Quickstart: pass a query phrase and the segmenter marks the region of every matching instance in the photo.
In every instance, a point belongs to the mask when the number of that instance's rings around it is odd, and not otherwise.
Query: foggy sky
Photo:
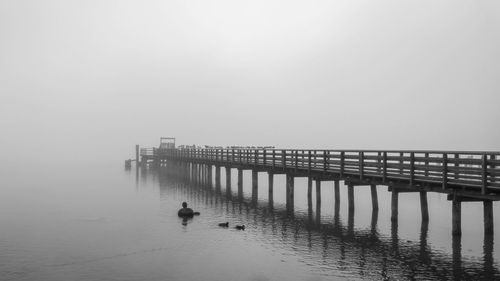
[[[0,2],[0,141],[5,159],[12,163],[18,163],[19,150],[34,163],[54,155],[54,150],[65,151],[58,159],[85,159],[93,161],[108,154],[120,160],[132,157],[135,144],[157,145],[160,136],[176,136],[178,144],[221,145],[271,145],[290,148],[369,149],[425,149],[500,150],[500,1],[445,1],[191,1],[54,1],[6,0]]]

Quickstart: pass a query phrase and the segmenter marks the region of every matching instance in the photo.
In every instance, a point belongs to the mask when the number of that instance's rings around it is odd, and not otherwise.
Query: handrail
[[[211,148],[155,149],[144,149],[145,156],[153,153],[157,156],[178,160],[187,160],[197,162],[207,162],[217,165],[237,165],[250,167],[299,171],[310,173],[337,174],[343,177],[358,178],[362,180],[366,177],[374,178],[384,182],[395,180],[406,181],[411,185],[422,184],[438,184],[444,189],[454,186],[460,186],[467,187],[479,192],[483,195],[490,193],[500,193],[500,152],[470,151],[403,150],[325,150],[244,148]]]

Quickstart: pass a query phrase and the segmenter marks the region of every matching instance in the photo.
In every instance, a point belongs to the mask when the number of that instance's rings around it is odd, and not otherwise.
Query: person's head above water
[[[187,208],[187,203],[185,202],[183,202],[182,205],[183,208]]]

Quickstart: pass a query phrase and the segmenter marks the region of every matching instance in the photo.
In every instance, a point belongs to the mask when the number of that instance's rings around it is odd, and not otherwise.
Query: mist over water
[[[360,280],[392,278],[407,279],[498,279],[499,239],[497,234],[491,240],[483,235],[481,203],[467,203],[462,206],[463,235],[459,244],[451,238],[451,205],[442,195],[429,194],[430,223],[422,228],[418,200],[414,194],[400,194],[398,229],[390,222],[390,196],[379,186],[380,210],[374,228],[369,191],[364,187],[356,188],[355,217],[349,221],[344,200],[336,217],[331,182],[323,183],[321,208],[307,205],[306,180],[297,178],[294,216],[285,213],[285,179],[276,175],[273,209],[268,206],[266,174],[259,174],[258,206],[250,205],[250,174],[245,174],[243,203],[232,190],[229,197],[223,185],[221,195],[207,187],[181,181],[165,170],[123,171],[123,160],[135,157],[134,146],[157,147],[161,136],[177,137],[177,145],[266,146],[294,149],[407,149],[499,151],[500,90],[500,1],[323,1],[175,1],[39,1],[0,1],[0,238],[0,280],[284,280]],[[203,214],[183,225],[174,214],[185,199]],[[245,232],[217,228],[218,222],[246,223]],[[495,216],[495,234],[499,232],[499,216]],[[343,186],[340,198],[347,198]]]

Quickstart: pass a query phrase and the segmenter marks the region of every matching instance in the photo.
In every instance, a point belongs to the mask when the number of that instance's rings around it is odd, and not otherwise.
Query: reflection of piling
[[[420,259],[425,260],[430,260],[430,258],[428,254],[429,252],[427,248],[428,247],[427,243],[428,231],[429,221],[427,220],[422,220],[421,224],[420,237]]]
[[[284,233],[295,239],[300,239],[301,235],[292,232],[300,225],[305,227],[309,235],[309,247],[314,244],[311,239],[311,235],[314,231],[323,229],[327,230],[323,235],[325,243],[324,250],[333,244],[327,245],[330,235],[340,238],[345,244],[339,245],[339,251],[344,258],[350,243],[356,247],[361,247],[361,252],[359,260],[364,262],[365,250],[371,248],[382,256],[379,260],[387,266],[387,257],[390,256],[388,265],[393,268],[391,257],[396,261],[401,261],[410,266],[412,271],[424,269],[437,272],[440,277],[461,279],[472,276],[463,268],[467,268],[468,260],[461,261],[461,253],[460,236],[453,236],[453,243],[453,264],[446,253],[444,259],[440,260],[432,251],[427,243],[429,220],[423,217],[420,232],[420,243],[410,247],[412,252],[408,252],[408,241],[398,239],[398,224],[396,220],[391,223],[391,239],[388,246],[385,239],[379,239],[384,235],[377,233],[377,223],[379,211],[373,206],[371,217],[371,234],[367,236],[364,230],[354,231],[354,212],[349,212],[346,227],[341,223],[338,206],[341,204],[336,204],[333,222],[321,221],[321,189],[320,178],[316,178],[316,212],[313,211],[312,199],[308,198],[307,219],[308,224],[296,223],[295,219],[290,223],[290,216],[283,217],[283,232],[276,231],[276,224],[266,219],[273,219],[283,216],[284,212],[276,212],[263,206],[255,206],[255,212],[265,216],[263,223],[263,228],[273,227],[273,234]],[[498,276],[493,257],[493,235],[484,235],[484,260],[483,269],[478,276],[485,280],[494,280]],[[246,206],[247,219],[250,218],[248,208],[253,205],[243,201],[237,202],[230,199],[225,201],[223,196],[214,192],[207,192],[203,191],[197,195],[205,196],[206,202],[219,203],[221,207],[226,206],[227,213],[232,205],[235,214],[235,206],[239,206],[240,212]],[[445,261],[447,266],[442,269],[447,272],[444,276],[442,270],[435,271],[435,264],[440,262]],[[184,190],[199,192],[202,187],[192,185],[180,187]],[[269,173],[269,189],[271,195],[273,188],[273,174]],[[287,189],[293,186],[293,176],[287,175]],[[489,211],[491,202],[485,202],[484,206],[485,210],[485,221]],[[408,191],[395,188],[391,187],[391,192],[403,193]],[[455,201],[462,202],[467,199],[457,197]],[[179,166],[171,165],[167,169],[174,170]],[[423,202],[422,195],[426,195],[425,192],[419,193]],[[257,216],[253,216],[255,225]],[[333,223],[334,229],[328,226]],[[294,239],[294,245],[299,244]],[[268,200],[272,202],[272,195]],[[297,215],[299,220],[303,216]],[[189,168],[184,172],[189,173]],[[336,187],[339,182],[334,182]],[[449,271],[445,269],[454,269]]]
[[[454,280],[461,280],[462,272],[462,267],[461,246],[461,237],[459,236],[454,235],[452,238],[452,264]]]
[[[371,231],[372,235],[376,235],[377,233],[378,214],[379,210],[378,209],[374,209],[372,212],[371,223]]]
[[[483,260],[484,258],[484,267],[485,275],[488,276],[494,276],[495,267],[494,264],[493,258],[494,240],[494,236],[490,234],[485,234],[484,237],[484,243],[483,247],[484,255]]]
[[[493,206],[492,201],[486,200],[487,201],[483,201],[484,221],[484,233],[489,235],[492,234],[493,234]]]

